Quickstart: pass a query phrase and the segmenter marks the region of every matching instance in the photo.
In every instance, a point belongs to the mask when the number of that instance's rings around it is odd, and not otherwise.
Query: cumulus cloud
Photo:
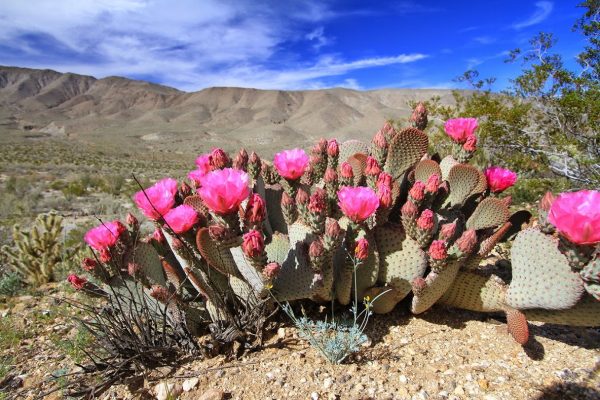
[[[210,86],[248,86],[260,88],[308,88],[313,80],[342,75],[349,71],[417,61],[426,56],[420,53],[347,60],[319,55],[299,63],[297,55],[283,50],[286,44],[302,38],[313,42],[316,52],[331,42],[322,29],[322,22],[341,16],[321,1],[291,2],[270,1],[257,3],[238,0],[179,0],[175,2],[167,0],[65,0],[54,2],[39,0],[5,2],[0,10],[0,64],[54,69],[98,76],[121,75],[150,79],[185,90],[196,90]]]
[[[551,1],[539,1],[535,3],[536,9],[534,13],[531,16],[524,20],[513,24],[511,28],[518,30],[541,23],[543,21],[550,15],[553,9],[554,5]]]

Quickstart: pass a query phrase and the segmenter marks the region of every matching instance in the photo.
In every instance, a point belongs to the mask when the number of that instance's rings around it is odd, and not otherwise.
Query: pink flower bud
[[[89,272],[93,272],[97,267],[98,265],[97,261],[91,258],[87,258],[87,257],[83,259],[82,260],[81,264],[83,269]]]
[[[432,210],[426,209],[425,209],[417,220],[417,226],[421,229],[425,231],[429,231],[433,229],[434,225],[434,214]]]
[[[405,202],[401,209],[401,214],[404,216],[413,218],[417,216],[419,211],[417,206],[412,202],[410,201],[406,201],[408,202]]]
[[[447,241],[451,239],[455,235],[457,226],[455,222],[451,223],[447,223],[442,225],[440,229],[440,235],[439,233],[440,238]]]
[[[421,295],[426,288],[427,288],[427,284],[425,279],[421,277],[414,278],[411,284],[412,290],[415,295]]]
[[[179,192],[182,198],[189,197],[187,196],[191,195],[192,191],[191,187],[185,182],[182,182],[180,186]]]
[[[337,180],[337,174],[334,169],[330,168],[327,168],[324,178],[325,182],[329,183],[336,182]]]
[[[423,200],[425,193],[425,185],[424,183],[420,181],[416,181],[413,185],[409,192],[409,196],[416,201],[419,202]]]
[[[346,179],[353,179],[354,175],[352,167],[348,162],[343,162],[340,167],[341,171],[341,176]]]
[[[329,157],[337,157],[339,153],[339,145],[336,139],[332,139],[328,141],[327,148],[327,153]]]
[[[387,173],[383,172],[381,172],[378,177],[376,185],[378,187],[385,186],[391,190],[393,179],[391,175]]]
[[[235,158],[233,164],[233,168],[240,170],[244,170],[248,163],[249,157],[247,152],[243,147],[238,153]]]
[[[317,144],[319,151],[319,153],[324,154],[327,152],[328,141],[324,138],[320,138],[318,144]]]
[[[250,197],[247,203],[244,218],[246,222],[254,224],[260,224],[265,219],[266,215],[266,206],[264,201],[260,195],[254,192]]]
[[[468,137],[463,145],[463,149],[469,152],[472,152],[476,151],[477,147],[477,137],[474,135],[472,135]]]
[[[137,227],[139,222],[138,221],[136,217],[133,214],[129,213],[126,216],[126,222],[128,226],[133,227]]]
[[[261,161],[258,155],[254,151],[250,154],[249,163],[258,165],[259,163],[260,165]]]
[[[290,196],[284,191],[282,194],[282,198],[281,203],[282,207],[292,207],[295,203],[294,199]]]
[[[484,171],[490,191],[495,193],[499,193],[505,190],[514,185],[517,179],[517,174],[510,170],[499,167],[490,167]]]
[[[164,287],[159,285],[152,285],[151,289],[150,290],[150,296],[162,303],[166,303],[170,301],[171,297],[172,297],[167,288]]]
[[[300,188],[299,188],[296,195],[296,202],[301,205],[307,204],[309,201],[309,196],[307,192],[304,189]]]
[[[357,259],[363,261],[367,259],[369,254],[369,244],[367,240],[368,239],[362,238],[356,242],[355,251],[354,249],[355,256]]]
[[[423,102],[419,102],[414,109],[412,114],[409,120],[414,123],[414,126],[421,130],[425,129],[427,125],[427,110]]]
[[[553,193],[549,191],[544,194],[539,203],[539,208],[543,210],[548,212],[550,209],[556,198],[553,194]]]
[[[270,279],[274,279],[279,273],[281,269],[281,265],[276,262],[272,262],[270,263],[269,263],[264,267],[262,272],[266,278]]]
[[[475,230],[471,229],[463,232],[461,236],[456,242],[458,249],[463,253],[469,254],[473,252],[477,243],[477,235]]]
[[[378,131],[375,135],[373,139],[373,142],[377,148],[383,149],[386,148],[388,144],[384,134],[382,131]]]
[[[230,161],[229,157],[228,156],[223,150],[219,148],[216,148],[211,151],[210,157],[211,155],[211,165],[213,169],[222,169],[227,167]]]
[[[72,274],[68,276],[67,281],[71,284],[74,289],[79,290],[83,289],[88,281],[87,280],[86,278],[77,276],[78,275]]]
[[[434,240],[431,244],[429,248],[429,254],[432,259],[437,260],[443,260],[447,258],[448,256],[445,241],[441,240]]]
[[[142,266],[140,264],[133,262],[129,262],[127,265],[127,269],[128,273],[130,276],[134,276],[139,272],[142,270]]]
[[[242,249],[247,256],[251,258],[255,258],[260,257],[264,250],[264,241],[262,233],[256,230],[250,230],[249,232],[243,235]]]
[[[152,235],[152,239],[161,244],[165,242],[165,238],[162,231],[163,230],[156,228]]]
[[[319,154],[312,154],[309,159],[310,165],[314,166],[315,165],[320,164],[322,160],[322,156]]]
[[[383,208],[387,208],[391,207],[393,199],[392,200],[392,195],[391,190],[388,186],[384,185],[380,185],[378,188],[378,192],[377,193],[379,200],[380,204]]]
[[[217,224],[209,226],[209,234],[212,239],[216,241],[222,241],[226,239],[229,235],[229,231],[228,228],[221,224]]]
[[[341,232],[341,229],[339,224],[338,221],[332,218],[327,218],[326,223],[325,231],[325,235],[334,238],[340,237],[339,236]]]
[[[380,167],[376,159],[370,156],[368,158],[367,156],[367,161],[365,170],[365,174],[369,176],[374,176],[378,175],[381,171]]]
[[[310,258],[313,259],[323,256],[324,252],[324,248],[323,244],[320,239],[316,239],[318,240],[315,240],[310,244],[308,253]]]
[[[316,188],[312,195],[310,197],[308,208],[312,213],[319,214],[326,212],[326,192],[320,188]]]
[[[393,125],[389,122],[391,121],[386,121],[384,125],[381,130],[385,135],[387,135],[394,131]]]
[[[440,182],[440,176],[436,174],[434,174],[429,177],[427,182],[425,186],[425,191],[433,194],[437,192]]]

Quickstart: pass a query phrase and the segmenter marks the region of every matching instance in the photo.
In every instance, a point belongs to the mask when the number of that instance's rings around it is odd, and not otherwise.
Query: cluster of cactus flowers
[[[437,303],[482,312],[506,312],[509,333],[521,344],[528,340],[527,320],[582,326],[600,326],[600,192],[590,191],[545,196],[541,203],[539,224],[533,224],[527,211],[510,212],[511,198],[502,193],[516,182],[516,174],[499,166],[481,170],[467,163],[477,149],[477,119],[461,118],[447,121],[444,128],[453,144],[452,156],[428,156],[427,115],[424,105],[419,103],[411,117],[412,126],[399,130],[387,122],[369,143],[321,139],[308,153],[298,148],[277,153],[272,163],[242,149],[233,158],[219,148],[196,158],[197,169],[188,174],[188,183],[166,178],[134,195],[134,201],[144,215],[155,223],[156,231],[150,237],[138,238],[138,222],[129,215],[126,226],[116,220],[88,231],[86,241],[97,253],[97,260],[84,259],[84,268],[106,282],[115,274],[140,281],[149,295],[161,303],[173,303],[184,313],[190,311],[183,300],[185,294],[204,298],[203,312],[215,323],[238,329],[233,311],[238,307],[249,308],[273,295],[278,302],[308,299],[320,303],[335,301],[343,305],[365,298],[378,298],[371,306],[376,313],[388,313],[411,293],[410,308],[415,315],[425,312]],[[499,242],[516,236],[512,249],[512,267],[507,270],[479,266]],[[73,285],[95,294],[102,290],[75,276],[69,278]],[[355,259],[361,259],[360,269],[353,273]]]

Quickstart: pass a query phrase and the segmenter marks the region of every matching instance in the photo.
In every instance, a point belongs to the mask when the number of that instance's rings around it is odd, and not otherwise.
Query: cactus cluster
[[[13,226],[12,234],[14,246],[3,246],[1,250],[6,263],[14,272],[18,274],[23,282],[31,286],[36,286],[55,280],[54,274],[57,266],[65,260],[71,259],[79,249],[78,245],[67,249],[62,242],[62,217],[55,213],[39,214],[30,229],[26,230],[17,225]]]
[[[577,325],[600,326],[598,251],[570,246],[571,256],[566,256],[547,223],[518,233],[512,251],[512,268],[508,271],[493,271],[479,266],[499,242],[513,237],[532,217],[526,212],[510,213],[511,198],[500,193],[511,184],[495,170],[488,174],[467,163],[475,150],[477,123],[465,118],[446,125],[455,146],[454,156],[427,155],[428,137],[422,130],[428,122],[425,108],[421,104],[412,117],[413,126],[399,130],[387,122],[375,135],[370,144],[352,140],[339,144],[335,139],[319,141],[307,155],[299,148],[277,154],[273,163],[242,150],[232,158],[219,148],[197,159],[198,170],[190,174],[190,183],[160,183],[137,194],[136,203],[156,225],[154,240],[112,243],[104,253],[118,251],[131,267],[126,272],[142,280],[155,298],[161,299],[161,293],[180,296],[182,287],[203,297],[207,315],[215,323],[243,336],[235,309],[249,309],[273,296],[279,301],[304,300],[350,304],[355,283],[358,300],[383,294],[372,306],[376,313],[388,313],[402,300],[412,294],[410,309],[419,315],[438,303],[481,312],[506,312],[510,332],[520,344],[528,340],[527,319]],[[362,262],[353,282],[352,253],[361,251]],[[184,209],[193,211],[194,218],[182,217]],[[374,198],[378,205],[369,209]]]

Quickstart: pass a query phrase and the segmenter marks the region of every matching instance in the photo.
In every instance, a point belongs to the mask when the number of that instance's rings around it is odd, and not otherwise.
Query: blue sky
[[[575,6],[580,2],[571,0],[391,1],[310,0],[306,1],[174,0],[0,0],[0,65],[46,68],[101,77],[115,75],[147,80],[191,91],[213,86],[237,86],[270,89],[314,89],[332,87],[371,89],[391,87],[426,88],[444,88],[459,87],[453,79],[469,68],[477,68],[483,76],[498,77],[497,89],[503,89],[519,69],[518,65],[507,65],[503,61],[508,50],[527,46],[528,39],[541,30],[554,32],[559,40],[557,48],[570,66],[575,65],[574,58],[584,44],[581,35],[571,33],[571,25],[583,11]]]

